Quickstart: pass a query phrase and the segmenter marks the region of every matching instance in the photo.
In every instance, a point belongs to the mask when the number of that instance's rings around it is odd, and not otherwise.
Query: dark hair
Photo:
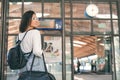
[[[35,12],[31,10],[27,11],[23,14],[20,24],[19,29],[20,32],[25,32],[31,22],[33,14],[35,14]]]

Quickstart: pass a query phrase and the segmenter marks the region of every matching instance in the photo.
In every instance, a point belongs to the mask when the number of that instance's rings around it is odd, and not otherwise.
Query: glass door
[[[56,78],[56,80],[62,80],[62,44],[61,37],[59,36],[43,36],[42,40],[43,39],[42,45],[44,52],[44,54],[45,58],[48,71],[49,72],[53,74]]]
[[[8,23],[7,27],[8,27],[7,46],[6,51],[7,51],[12,47],[15,45],[16,36],[18,35],[19,31],[19,26],[22,14],[28,10],[32,10],[36,12],[36,14],[39,19],[41,23],[39,30],[42,30],[48,33],[49,35],[49,31],[51,34],[54,31],[61,31],[61,24],[62,26],[61,19],[61,1],[45,1],[35,0],[28,1],[30,0],[25,1],[23,0],[21,1],[17,0],[19,1],[9,0],[7,6],[9,6],[8,10],[9,12],[9,16],[7,18]],[[62,60],[61,53],[62,55],[61,46],[61,38],[59,37],[54,39],[54,37],[47,40],[46,40],[46,36],[44,40],[43,38],[44,41],[49,41],[47,42],[47,48],[50,44],[51,46],[53,45],[55,46],[57,42],[54,41],[57,41],[58,41],[59,45],[57,43],[57,47],[50,50],[46,50],[46,53],[49,53],[45,55],[46,57],[47,67],[49,72],[53,73],[56,77],[58,79],[62,80]],[[17,79],[19,75],[19,70],[11,70],[7,64],[7,60],[5,60],[4,63],[5,63],[5,67],[4,71],[5,76],[4,76],[6,80],[17,80]],[[6,54],[5,59],[7,59],[7,54],[6,52],[5,56]],[[55,43],[51,42],[52,41],[56,42]],[[49,42],[50,40],[50,43],[48,43]],[[52,29],[53,31],[51,31]],[[55,11],[57,12],[54,12]],[[56,72],[58,73],[55,73]]]
[[[88,77],[92,80],[92,78],[96,79],[95,74],[97,77],[97,79],[102,79],[102,78],[104,79],[104,77],[102,77],[102,74],[104,76],[106,76],[106,80],[112,80],[112,54],[113,56],[112,51],[111,36],[79,36],[77,35],[73,37],[74,39],[73,38],[74,58],[73,60],[74,64],[74,79],[83,79],[88,80]],[[89,75],[93,76],[91,79],[89,76]],[[86,75],[86,77],[83,77],[83,75]],[[99,75],[101,74],[101,76],[100,77]]]
[[[115,48],[114,52],[115,51],[113,56],[115,57],[113,57],[115,60],[114,64],[115,63],[112,67],[115,67],[113,68],[113,72],[117,72],[113,74],[117,76],[113,78],[116,78],[116,80],[119,80],[120,78],[119,74],[120,76],[120,59],[119,61],[120,57],[120,41],[119,36],[115,36],[113,37],[114,43],[114,50]]]
[[[71,75],[72,71],[70,70],[72,70],[71,67],[71,49],[70,38],[68,37],[67,36],[65,40],[66,40],[65,46],[66,44],[66,50],[65,52],[66,58],[65,62],[66,60],[66,67],[62,67],[63,62],[62,57],[63,56],[62,49],[62,38],[61,36],[53,35],[49,36],[45,35],[42,37],[43,41],[42,44],[43,42],[43,49],[45,52],[44,54],[46,59],[47,67],[49,72],[55,75],[56,79],[57,80],[63,80],[62,76],[63,72],[62,73],[62,68],[66,68],[66,79],[71,80],[72,76]]]
[[[1,72],[5,72],[0,74],[5,74],[1,76],[5,78],[4,80],[10,80],[17,79],[18,75],[18,71],[12,70],[8,67],[6,58],[7,54],[6,52],[12,47],[15,45],[15,41],[16,37],[19,32],[19,24],[23,13],[28,10],[34,10],[39,18],[44,23],[46,21],[47,25],[42,24],[43,28],[41,29],[43,30],[45,26],[45,29],[49,27],[49,29],[45,30],[45,34],[49,34],[47,35],[44,35],[43,40],[43,42],[49,41],[48,42],[43,44],[43,49],[47,48],[46,47],[45,45],[53,45],[58,47],[52,49],[52,48],[45,53],[52,53],[48,58],[50,58],[54,57],[52,61],[47,60],[47,63],[48,71],[53,73],[56,77],[58,79],[62,80],[63,76],[62,69],[66,70],[64,74],[66,74],[66,79],[73,80],[74,70],[75,72],[73,61],[74,60],[78,59],[73,57],[78,55],[80,53],[74,52],[77,49],[73,46],[79,44],[74,44],[74,38],[78,37],[78,39],[84,36],[88,35],[88,37],[92,36],[93,38],[95,37],[99,38],[99,37],[103,38],[104,49],[104,53],[105,57],[104,58],[100,58],[97,64],[99,63],[101,67],[101,64],[107,62],[105,61],[111,62],[105,65],[106,71],[103,71],[109,73],[113,72],[113,80],[119,80],[120,67],[119,63],[119,57],[120,59],[119,52],[119,46],[120,38],[119,40],[120,35],[119,24],[119,6],[118,8],[119,2],[116,0],[108,0],[104,2],[102,1],[96,1],[92,2],[92,4],[95,4],[99,10],[98,14],[95,16],[87,14],[86,13],[86,9],[91,3],[87,1],[79,0],[61,0],[63,1],[57,0],[29,0],[24,0],[20,1],[20,0],[16,1],[12,0],[4,0],[3,2],[7,4],[4,4],[5,10],[3,9],[5,15],[6,13],[7,17],[3,16],[6,20],[7,21],[3,22],[4,25],[0,27],[0,32],[4,33],[0,33],[0,39],[3,39],[0,45],[1,49],[0,49],[2,56],[0,54],[0,57],[1,61],[3,57],[3,59],[2,63],[0,63]],[[65,53],[61,52],[63,48],[61,44],[63,44],[61,34],[64,30],[65,30]],[[63,57],[65,58],[65,66],[61,68]],[[60,52],[59,54],[57,53],[56,55],[49,51]],[[61,24],[61,19],[66,20],[62,23]],[[59,36],[53,36],[54,34],[60,34]],[[59,43],[55,42],[57,39],[60,44],[59,45],[57,44]],[[64,28],[62,30],[61,28],[64,24]],[[60,54],[65,54],[65,56],[61,56]],[[7,32],[7,39],[6,36],[2,34],[6,34]],[[108,42],[105,37],[109,38]],[[53,44],[54,41],[57,45]],[[56,74],[55,74],[55,70],[58,73]],[[88,62],[87,65],[91,65]],[[52,33],[53,35],[48,35]],[[5,67],[3,69],[2,65],[3,66]],[[73,55],[73,53],[77,54]],[[112,70],[111,68],[111,64],[112,66]],[[108,69],[106,68],[110,68],[111,69]],[[50,41],[54,40],[53,41],[53,42]],[[56,59],[56,61],[53,60]],[[98,67],[97,70],[99,70]],[[51,25],[48,24],[53,24]],[[4,27],[5,29],[2,28]],[[4,36],[3,38],[1,37]]]

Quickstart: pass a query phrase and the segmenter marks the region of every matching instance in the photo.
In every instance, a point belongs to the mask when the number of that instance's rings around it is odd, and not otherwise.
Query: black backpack
[[[27,32],[26,32],[22,40],[20,42],[19,37],[18,35],[18,40],[15,47],[11,48],[8,53],[8,60],[7,61],[10,68],[10,69],[14,70],[23,68],[26,64],[28,60],[28,59],[30,56],[32,52],[32,51],[28,53],[24,53],[21,49],[20,44],[24,38]],[[24,56],[27,55],[29,56]]]

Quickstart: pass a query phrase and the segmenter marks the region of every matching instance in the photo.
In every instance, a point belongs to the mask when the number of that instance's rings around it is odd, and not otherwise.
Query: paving
[[[97,73],[93,73],[89,72],[90,73],[86,72],[88,73],[76,73],[74,76],[74,80],[112,80],[112,75],[110,74]],[[9,73],[11,74],[7,74],[7,76],[6,80],[17,80],[18,76],[19,75],[13,74]],[[58,80],[62,80],[62,78],[57,78],[57,80],[60,79]],[[66,79],[69,80],[71,79]]]
[[[95,74],[97,73],[84,74],[78,73],[80,74],[75,74],[74,76],[74,80],[112,80],[112,75],[108,74]]]
[[[74,76],[74,80],[112,80],[112,79],[111,75],[84,75],[78,74]],[[6,80],[17,80],[17,77],[13,76],[9,76]]]

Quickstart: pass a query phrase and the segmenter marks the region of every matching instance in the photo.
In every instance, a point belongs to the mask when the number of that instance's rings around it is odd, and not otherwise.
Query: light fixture
[[[99,44],[102,46],[104,46],[104,44],[102,43]]]
[[[36,16],[40,18],[41,16],[42,18],[42,13],[36,13]],[[45,13],[43,14],[44,18],[45,16],[49,16],[51,14],[47,13]]]
[[[87,43],[81,41],[75,40],[72,42],[76,44],[86,45]]]
[[[10,5],[21,5],[23,3],[21,2],[10,2]],[[32,4],[32,2],[24,2],[24,5],[28,5]]]
[[[81,45],[77,44],[73,44],[73,46],[78,47],[83,47]]]
[[[103,18],[101,19],[111,18],[111,15],[109,14],[98,14],[97,13],[96,18]],[[112,13],[112,18],[117,19],[119,17],[117,15],[113,14]]]

